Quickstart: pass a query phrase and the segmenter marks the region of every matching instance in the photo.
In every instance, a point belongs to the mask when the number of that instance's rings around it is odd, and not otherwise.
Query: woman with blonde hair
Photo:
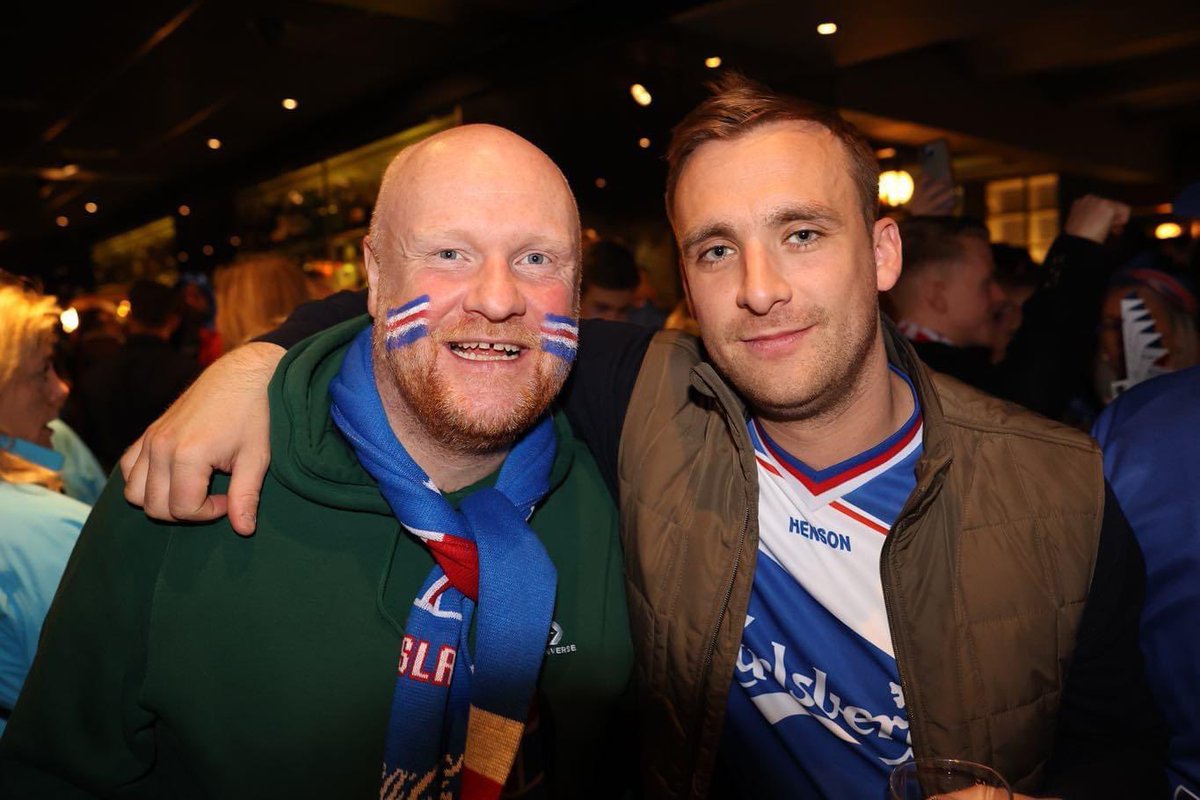
[[[216,325],[225,353],[257,336],[273,329],[297,306],[311,299],[306,277],[298,263],[284,256],[272,254],[256,254],[245,256],[217,271],[214,280],[216,299]]]
[[[91,508],[61,493],[63,456],[52,448],[50,423],[55,420],[69,390],[55,370],[52,357],[60,310],[54,298],[43,295],[0,271],[0,734],[20,691],[36,650],[41,626],[73,546]]]

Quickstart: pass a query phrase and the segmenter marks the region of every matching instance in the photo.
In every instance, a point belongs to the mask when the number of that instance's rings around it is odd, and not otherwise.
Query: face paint
[[[1125,362],[1125,379],[1112,382],[1112,394],[1115,396],[1137,384],[1168,371],[1159,365],[1159,361],[1169,353],[1162,345],[1162,334],[1157,328],[1155,320],[1140,297],[1132,292],[1121,300],[1122,333]]]
[[[422,295],[397,308],[389,309],[386,313],[386,335],[387,349],[392,350],[410,345],[429,334],[426,313],[429,307],[429,295]]]
[[[547,313],[541,331],[541,341],[543,350],[569,363],[573,362],[577,351],[578,324],[573,317],[557,315]]]

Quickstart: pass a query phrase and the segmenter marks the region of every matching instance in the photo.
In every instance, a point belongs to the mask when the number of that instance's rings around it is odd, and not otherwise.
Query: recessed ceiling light
[[[719,68],[722,63],[722,59],[718,56],[713,56],[705,59],[705,67],[712,69]]]
[[[648,149],[651,144],[651,140],[647,137],[641,137],[638,141],[639,147],[643,149]]]
[[[64,228],[69,225],[69,221],[68,217],[64,216],[58,216],[56,219],[56,224],[60,227]]]
[[[207,244],[203,246],[202,251],[205,256],[212,256],[214,252],[214,248],[211,244]]]
[[[602,177],[596,178],[594,183],[597,188],[602,189],[606,187],[607,183],[606,179]]]
[[[229,242],[231,246],[235,247],[239,247],[242,242],[241,237],[237,235],[234,235],[229,238]]]
[[[282,107],[287,110],[295,110],[298,106],[298,101],[291,97],[282,99]]]
[[[177,253],[176,259],[181,263],[186,263],[189,259],[189,254],[185,251],[181,251]]]
[[[818,25],[817,28],[817,32],[821,35],[832,35],[838,31],[838,27],[836,23],[830,22],[826,22]]]
[[[84,206],[85,211],[90,214],[95,214],[98,210],[98,205],[94,202],[87,202]]]
[[[1154,233],[1156,239],[1162,240],[1173,239],[1182,236],[1183,232],[1182,226],[1174,222],[1165,222],[1156,226]]]
[[[630,92],[635,102],[642,106],[649,106],[652,102],[652,96],[648,90],[641,83],[636,83],[630,86]]]
[[[209,149],[216,150],[220,149],[222,145],[221,140],[217,138],[209,138],[207,141],[207,145]]]
[[[190,207],[185,204],[178,207],[178,212],[179,216],[185,217],[190,215],[191,211]]]

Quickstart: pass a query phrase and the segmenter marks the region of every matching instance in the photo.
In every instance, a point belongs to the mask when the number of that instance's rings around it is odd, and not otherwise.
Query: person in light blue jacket
[[[43,295],[0,272],[0,735],[35,656],[41,627],[66,564],[91,507],[62,493],[66,458],[54,448],[52,424],[67,396],[68,388],[55,371],[51,358],[59,311],[54,298]],[[86,479],[78,484],[87,493]]]

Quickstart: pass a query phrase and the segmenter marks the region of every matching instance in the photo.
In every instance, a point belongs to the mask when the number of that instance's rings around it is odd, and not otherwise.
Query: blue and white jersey
[[[827,470],[811,470],[778,447],[754,419],[748,423],[759,466],[759,556],[729,703],[722,753],[723,764],[746,796],[824,798],[883,797],[886,778],[893,766],[912,758],[908,725],[884,602],[880,572],[881,549],[889,531],[915,485],[915,466],[922,449],[922,421],[914,390],[914,412],[900,429],[876,446]]]

